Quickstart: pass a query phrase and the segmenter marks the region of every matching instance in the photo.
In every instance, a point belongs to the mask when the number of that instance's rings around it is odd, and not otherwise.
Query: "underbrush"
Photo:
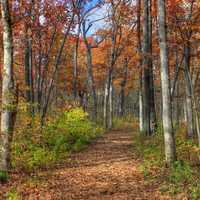
[[[56,117],[48,119],[45,126],[41,129],[39,121],[39,117],[36,116],[33,118],[21,116],[20,121],[24,128],[17,127],[17,130],[14,137],[12,145],[12,166],[15,168],[20,169],[24,171],[31,172],[39,168],[48,168],[55,163],[67,156],[70,152],[74,151],[78,151],[85,147],[90,141],[98,136],[104,132],[103,128],[92,122],[88,118],[88,114],[80,108],[75,108],[59,113],[57,113]]]
[[[176,131],[177,156],[179,160],[174,163],[171,167],[166,167],[164,159],[164,144],[162,130],[158,128],[158,130],[156,134],[150,137],[146,137],[142,135],[137,135],[134,139],[134,147],[140,158],[143,163],[139,166],[139,170],[143,173],[144,177],[149,183],[154,182],[160,185],[160,192],[169,194],[176,197],[176,199],[189,199],[196,200],[200,198],[200,179],[199,175],[200,153],[199,149],[193,140],[185,140],[185,129],[182,127]]]
[[[113,120],[113,128],[117,128],[116,129],[124,127],[127,125],[130,126],[131,123],[132,125],[137,124],[136,120],[138,120],[132,115],[125,115],[127,116],[119,117],[114,117]]]
[[[22,200],[22,198],[20,194],[14,189],[10,190],[9,192],[7,192],[6,196],[6,200]]]

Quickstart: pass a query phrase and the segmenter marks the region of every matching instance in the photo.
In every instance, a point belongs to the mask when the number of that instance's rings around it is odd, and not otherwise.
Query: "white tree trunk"
[[[192,84],[191,86],[189,78],[190,74],[190,44],[188,41],[187,43],[184,47],[184,51],[185,71],[185,75],[186,93],[186,105],[187,129],[187,137],[189,138],[193,136],[194,134],[194,128],[193,111],[192,93]]]
[[[175,141],[172,122],[171,102],[170,95],[170,84],[169,80],[168,63],[167,40],[166,26],[165,1],[165,0],[158,0],[158,10],[159,38],[160,51],[161,69],[161,79],[162,95],[163,113],[162,111],[163,125],[164,132],[165,152],[165,158],[167,163],[169,164],[174,161],[176,160],[176,156]]]
[[[113,85],[111,80],[111,83],[109,93],[109,117],[108,124],[108,128],[111,129],[113,125]]]
[[[1,10],[3,26],[3,47],[4,51],[3,64],[2,88],[2,103],[1,124],[1,138],[0,155],[0,171],[7,172],[10,164],[9,162],[10,160],[10,143],[13,131],[13,121],[12,117],[14,106],[13,104],[14,100],[14,90],[13,69],[13,44],[12,37],[11,20],[9,10],[9,5],[8,0],[1,0]]]
[[[103,115],[104,121],[104,127],[107,128],[107,104],[108,92],[108,88],[107,83],[108,85],[107,80],[105,84],[104,95],[104,107],[103,111],[104,117]]]
[[[143,102],[142,95],[142,91],[140,88],[139,95],[139,123],[140,131],[142,134],[144,130],[143,119],[144,121],[143,116]]]
[[[143,69],[141,69],[142,65],[142,61],[140,58],[139,66],[140,70],[139,77],[139,108],[139,125],[140,133],[143,133],[144,131],[144,121],[143,104],[143,89],[142,91],[143,85],[143,79],[142,81],[143,75]],[[142,51],[141,36],[141,0],[137,0],[137,32],[138,52],[141,56],[142,55]]]
[[[185,70],[186,80],[187,80],[189,85],[188,86],[190,87],[191,97],[193,102],[192,102],[194,107],[194,111],[195,117],[196,127],[198,139],[198,144],[200,148],[200,128],[199,119],[199,115],[197,107],[197,103],[194,92],[192,81],[191,76],[189,70],[189,69],[186,65]]]
[[[187,101],[183,102],[184,110],[184,123],[187,123],[187,113],[186,102]]]

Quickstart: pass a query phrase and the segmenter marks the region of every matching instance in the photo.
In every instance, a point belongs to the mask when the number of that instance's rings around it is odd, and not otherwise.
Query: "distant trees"
[[[133,32],[134,28],[136,24],[135,20],[132,19],[132,15],[131,11],[132,7],[131,1],[108,1],[109,7],[109,13],[108,18],[110,26],[109,32],[108,33],[109,47],[108,58],[107,69],[105,82],[104,99],[104,126],[110,128],[114,127],[113,126],[113,96],[114,88],[113,86],[115,69],[118,63],[117,62],[122,55],[126,50],[130,44],[129,45],[131,35]],[[126,12],[123,11],[126,10]]]

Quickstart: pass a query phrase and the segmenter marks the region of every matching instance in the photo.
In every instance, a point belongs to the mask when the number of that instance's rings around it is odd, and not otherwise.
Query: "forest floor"
[[[85,149],[80,152],[74,153],[69,156],[65,163],[62,164],[53,169],[33,174],[29,177],[16,174],[11,176],[11,181],[8,183],[1,186],[0,199],[7,199],[3,196],[10,188],[11,192],[16,192],[22,195],[22,200],[102,200],[143,200],[147,199],[149,200],[153,199],[158,200],[171,199],[170,197],[161,195],[159,191],[159,183],[146,181],[143,175],[138,168],[140,161],[136,154],[133,147],[134,131],[131,127],[113,130],[105,134],[94,141]]]

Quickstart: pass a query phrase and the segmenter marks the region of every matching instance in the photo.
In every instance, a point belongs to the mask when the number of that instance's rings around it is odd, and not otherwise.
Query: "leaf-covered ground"
[[[6,195],[13,196],[15,200],[21,199],[26,200],[83,200],[87,199],[92,200],[135,200],[156,199],[154,200],[170,199],[170,197],[161,195],[159,191],[159,183],[146,181],[138,168],[139,168],[140,162],[135,153],[133,147],[134,131],[129,128],[125,128],[111,131],[96,140],[85,149],[78,153],[72,154],[62,165],[58,165],[55,169],[48,170],[35,174],[27,175],[22,172],[13,173],[8,184],[1,185],[0,199],[6,199]]]

